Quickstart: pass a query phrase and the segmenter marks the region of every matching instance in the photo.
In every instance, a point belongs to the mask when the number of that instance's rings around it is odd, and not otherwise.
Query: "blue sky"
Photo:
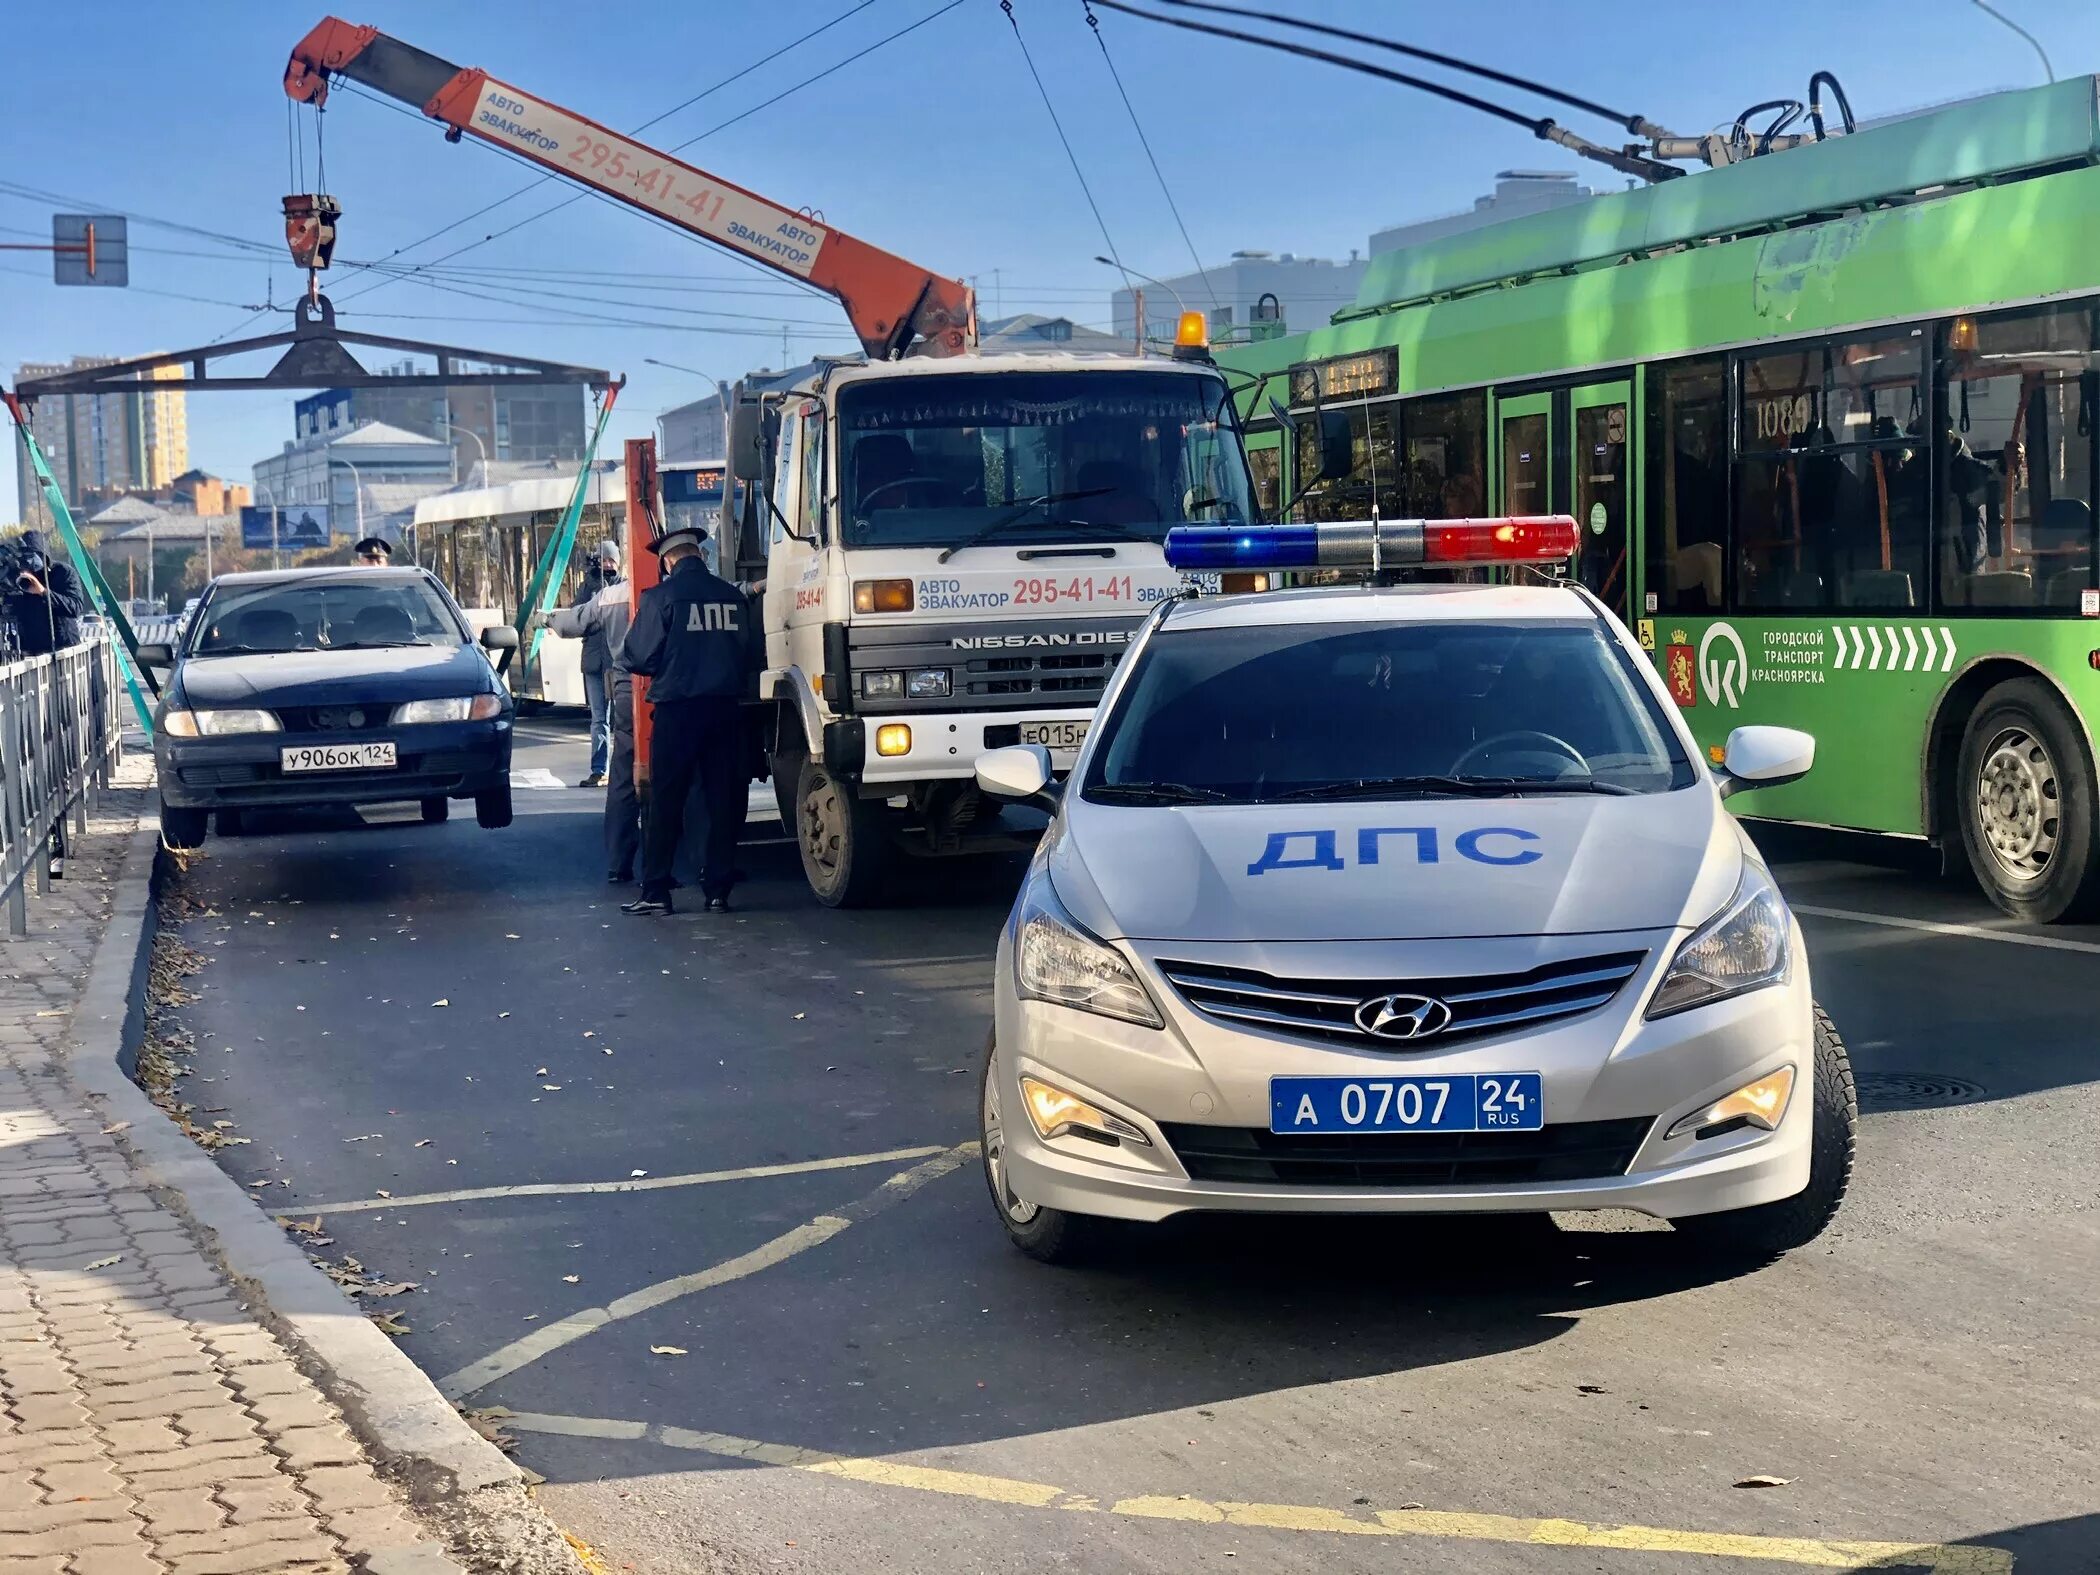
[[[944,0],[748,0],[459,3],[455,0],[341,0],[346,15],[624,130],[639,125],[834,17],[838,25],[678,112],[646,135],[660,145],[684,141],[786,91],[778,104],[708,135],[681,156],[943,272],[977,277],[985,311],[1046,310],[1105,325],[1113,276],[1090,260],[1104,246],[996,0],[968,0],[810,87],[795,85],[938,9]],[[301,284],[282,249],[279,200],[288,183],[284,59],[323,8],[252,0],[25,2],[8,24],[9,107],[0,179],[99,209],[186,223],[263,245],[265,253],[134,221],[131,291],[56,289],[43,256],[0,252],[0,379],[24,361],[184,348],[232,331],[266,298],[283,303]],[[648,355],[723,377],[780,361],[783,319],[796,357],[852,344],[837,310],[628,212],[586,199],[443,263],[445,290],[401,280],[349,302],[382,275],[345,276],[347,260],[427,261],[554,204],[568,189],[552,183],[419,247],[410,244],[525,185],[534,173],[475,145],[447,146],[437,125],[340,93],[326,118],[327,187],[345,206],[333,285],[347,326],[626,370],[613,437],[646,434],[657,412],[706,391],[700,379],[643,363]],[[1467,207],[1503,167],[1575,167],[1521,129],[1368,78],[1100,11],[1101,28],[1205,260],[1244,246],[1344,258],[1376,227]],[[1551,82],[1691,132],[1729,121],[1749,102],[1802,92],[1814,68],[1836,70],[1863,116],[2042,80],[2033,50],[1967,0],[1776,0],[1694,7],[1503,0],[1454,7],[1378,0],[1275,0],[1272,8],[1378,31]],[[1076,0],[1014,0],[1015,10],[1125,262],[1156,274],[1190,263]],[[238,480],[291,434],[289,397],[221,393],[190,398],[191,462]],[[2100,10],[2089,0],[1998,0],[2049,49],[2059,76],[2100,70]],[[52,203],[0,194],[0,241],[46,238]],[[0,521],[14,515],[13,444],[0,449]],[[652,326],[557,322],[565,307]],[[315,190],[311,114],[303,111],[308,180]],[[1565,119],[1606,141],[1614,128]],[[597,274],[560,281],[524,270]]]

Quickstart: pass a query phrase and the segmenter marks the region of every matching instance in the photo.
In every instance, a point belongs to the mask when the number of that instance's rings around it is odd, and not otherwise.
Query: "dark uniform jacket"
[[[698,557],[682,560],[664,581],[644,592],[621,649],[619,666],[651,680],[649,700],[658,705],[705,698],[738,699],[752,692],[752,677],[763,665],[763,641],[758,618],[745,596],[733,585],[710,572]]]

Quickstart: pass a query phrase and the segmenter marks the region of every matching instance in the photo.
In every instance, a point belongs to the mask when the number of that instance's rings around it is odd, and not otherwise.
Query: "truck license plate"
[[[1025,722],[1019,725],[1019,743],[1041,745],[1054,750],[1077,750],[1086,738],[1090,725],[1089,720],[1073,721],[1047,721]]]
[[[382,768],[391,769],[397,766],[396,744],[391,740],[351,744],[335,744],[282,747],[280,755],[281,770],[285,773]]]

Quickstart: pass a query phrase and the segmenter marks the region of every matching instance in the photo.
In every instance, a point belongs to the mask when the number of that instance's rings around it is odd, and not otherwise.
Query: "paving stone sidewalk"
[[[265,1571],[455,1571],[373,1470],[339,1417],[195,1241],[184,1222],[141,1185],[123,1141],[66,1072],[63,1047],[145,793],[148,763],[130,760],[71,851],[64,880],[31,901],[30,937],[0,941],[0,1575],[244,1575]]]

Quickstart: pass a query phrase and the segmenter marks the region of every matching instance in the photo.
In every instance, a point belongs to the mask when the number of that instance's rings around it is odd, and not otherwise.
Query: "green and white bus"
[[[1570,512],[1585,526],[1575,573],[1638,630],[1701,742],[1714,750],[1743,723],[1793,724],[1817,735],[1817,768],[1803,781],[1734,798],[1745,815],[1927,839],[1965,857],[1984,890],[2008,913],[2040,923],[2100,913],[2100,809],[2093,742],[2100,723],[2100,601],[2094,512],[2100,419],[2100,80],[2087,77],[1990,98],[1373,258],[1359,301],[1316,331],[1222,351],[1219,360],[1242,375],[1251,455],[1265,503],[1302,519]]]

